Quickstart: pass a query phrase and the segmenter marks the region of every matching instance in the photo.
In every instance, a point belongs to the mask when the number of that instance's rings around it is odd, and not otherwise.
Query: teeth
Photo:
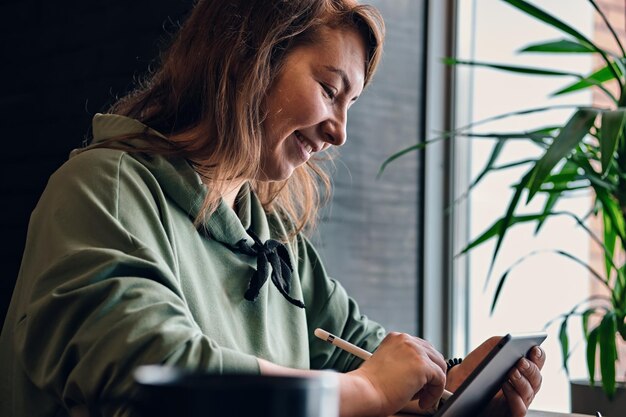
[[[295,132],[297,138],[304,146],[307,153],[311,154],[313,150],[313,149],[312,145],[311,145],[305,141],[299,132]]]

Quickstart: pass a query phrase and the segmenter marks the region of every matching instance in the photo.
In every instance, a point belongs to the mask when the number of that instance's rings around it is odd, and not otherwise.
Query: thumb
[[[418,391],[414,397],[415,400],[416,398],[421,409],[428,409],[436,406],[439,402],[443,393],[445,384],[440,382],[436,379],[427,383]]]

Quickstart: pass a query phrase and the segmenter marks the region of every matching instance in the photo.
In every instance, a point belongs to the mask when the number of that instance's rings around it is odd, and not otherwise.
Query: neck
[[[225,192],[222,194],[222,198],[229,207],[235,209],[235,201],[238,194],[242,186],[244,185],[245,181],[238,181],[236,182],[234,181],[229,184],[227,184],[225,188]]]

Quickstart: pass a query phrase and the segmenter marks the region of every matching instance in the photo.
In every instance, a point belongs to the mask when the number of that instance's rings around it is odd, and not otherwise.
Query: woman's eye
[[[333,99],[336,97],[336,91],[331,87],[323,83],[321,84],[323,89],[328,98],[332,100]]]

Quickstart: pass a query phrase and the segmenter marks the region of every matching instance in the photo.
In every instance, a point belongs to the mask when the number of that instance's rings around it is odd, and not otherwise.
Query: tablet
[[[508,371],[516,364],[519,359],[526,356],[528,352],[533,346],[541,344],[547,336],[545,332],[538,333],[508,334],[501,339],[499,343],[495,346],[455,392],[439,409],[434,417],[475,417],[481,410],[494,396],[499,390],[507,378]]]

